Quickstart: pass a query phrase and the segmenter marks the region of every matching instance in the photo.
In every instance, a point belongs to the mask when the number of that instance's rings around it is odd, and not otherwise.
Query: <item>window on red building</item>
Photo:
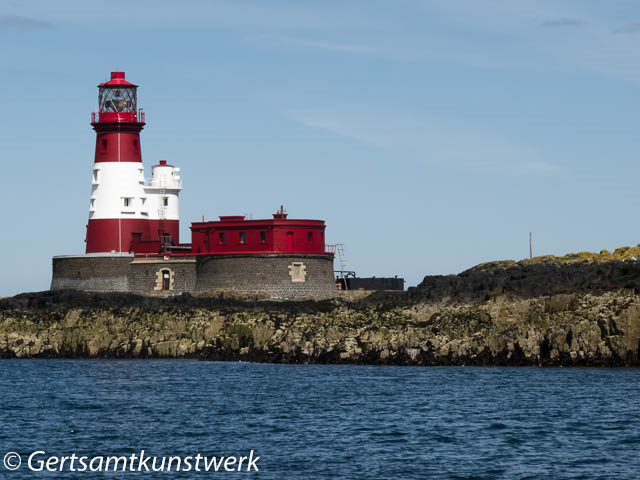
[[[266,243],[266,232],[262,231],[261,230],[260,235],[261,243]]]
[[[225,244],[226,237],[225,239],[225,233],[221,232],[219,237],[221,246]]]
[[[246,233],[244,232],[240,232],[240,243],[242,244],[246,244]]]
[[[308,243],[312,243],[312,232],[308,232],[307,239]]]

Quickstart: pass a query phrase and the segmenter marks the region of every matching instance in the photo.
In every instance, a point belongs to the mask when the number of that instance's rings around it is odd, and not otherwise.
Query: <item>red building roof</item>
[[[270,219],[248,220],[242,215],[232,216],[220,216],[218,221],[193,222],[191,226],[192,236],[191,244],[163,244],[160,240],[144,241],[132,237],[130,251],[138,255],[154,256],[161,255],[216,255],[239,254],[306,254],[333,255],[333,252],[326,251],[325,238],[325,222],[321,220],[305,219],[288,219],[286,214],[281,210]]]
[[[273,215],[273,219],[248,220],[243,216],[221,216],[218,221],[193,222],[191,226],[192,236],[192,253],[199,254],[240,254],[263,253],[300,253],[333,255],[325,249],[325,222],[321,220],[303,219],[288,219],[286,213],[282,211]]]

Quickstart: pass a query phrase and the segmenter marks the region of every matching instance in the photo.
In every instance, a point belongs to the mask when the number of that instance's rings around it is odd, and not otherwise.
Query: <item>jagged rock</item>
[[[482,265],[454,277],[429,277],[418,287],[407,292],[375,294],[358,301],[291,302],[247,301],[200,297],[149,298],[118,294],[87,294],[61,291],[26,294],[0,300],[0,357],[122,357],[131,358],[166,357],[283,362],[442,365],[563,365],[640,366],[640,298],[635,287],[640,277],[640,262],[615,260],[604,262],[576,253],[576,258],[565,261],[546,257],[533,262],[496,262]],[[613,252],[622,257],[635,254],[635,249]]]
[[[556,301],[562,303],[570,300],[575,293],[602,293],[616,290],[627,289],[635,293],[640,293],[640,262],[634,261],[626,257],[628,251],[619,252],[615,251],[620,256],[606,262],[596,261],[590,256],[585,258],[575,253],[576,259],[556,258],[551,256],[517,262],[492,262],[476,266],[457,275],[439,276],[426,276],[419,285],[408,290],[408,297],[416,301],[430,301],[446,299],[487,301],[500,296],[531,298],[553,295],[558,297]],[[574,305],[555,305],[551,308],[567,308]]]

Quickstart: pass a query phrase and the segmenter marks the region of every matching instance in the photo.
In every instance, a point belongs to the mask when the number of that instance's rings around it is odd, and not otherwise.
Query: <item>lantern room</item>
[[[111,72],[111,79],[98,85],[99,91],[98,101],[99,105],[98,119],[93,118],[93,122],[144,122],[144,119],[138,117],[137,102],[137,85],[127,81],[124,72]]]

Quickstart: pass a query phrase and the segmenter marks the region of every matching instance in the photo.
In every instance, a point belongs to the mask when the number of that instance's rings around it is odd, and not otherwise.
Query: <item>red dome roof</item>
[[[123,86],[138,87],[138,85],[132,83],[125,80],[125,72],[111,72],[111,78],[109,81],[99,84],[98,87],[113,86]]]

